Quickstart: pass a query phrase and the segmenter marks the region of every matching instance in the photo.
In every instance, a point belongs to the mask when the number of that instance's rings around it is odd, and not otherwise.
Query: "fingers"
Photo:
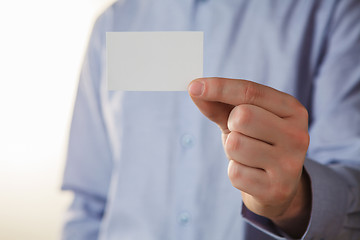
[[[228,175],[231,182],[234,187],[251,195],[256,196],[261,196],[264,189],[268,185],[267,174],[262,170],[249,167],[230,159],[228,167]]]
[[[244,104],[234,107],[229,115],[228,122],[228,130],[233,131],[239,132],[252,138],[260,140],[273,145],[279,141],[279,134],[286,125],[283,119],[268,111],[253,105]]]
[[[217,78],[204,78],[193,80],[189,86],[189,94],[202,113],[210,119],[218,124],[223,131],[222,137],[226,154],[229,159],[228,175],[232,185],[242,191],[244,204],[253,212],[269,218],[282,215],[294,198],[297,191],[305,157],[309,143],[308,126],[308,117],[306,109],[293,97],[269,87],[244,80]]]
[[[261,169],[265,171],[270,168],[274,158],[276,160],[276,152],[274,147],[268,144],[263,142],[246,136],[240,133],[236,132],[232,132],[228,134],[228,135],[224,145],[226,156],[230,159],[247,166],[254,168]]]
[[[219,102],[230,105],[251,104],[267,110],[280,117],[285,118],[293,115],[295,109],[296,109],[302,105],[293,97],[287,94],[266,86],[245,80],[240,80],[220,78],[200,78],[202,79],[197,79],[191,82],[189,86],[189,92],[196,105],[200,106],[202,101]],[[205,115],[209,114],[207,111]]]

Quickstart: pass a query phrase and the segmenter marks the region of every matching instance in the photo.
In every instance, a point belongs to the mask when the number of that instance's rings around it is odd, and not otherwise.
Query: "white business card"
[[[137,91],[186,91],[188,85],[193,79],[202,77],[203,73],[203,32],[106,32],[106,60],[107,82],[108,90]]]

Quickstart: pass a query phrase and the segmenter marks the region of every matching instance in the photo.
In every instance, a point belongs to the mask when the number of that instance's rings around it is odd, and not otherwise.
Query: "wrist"
[[[294,198],[287,209],[281,216],[271,219],[276,226],[291,237],[298,238],[302,236],[305,232],[307,228],[310,219],[312,202],[311,201],[311,185],[309,176],[305,170],[303,169],[302,175],[299,184],[298,189]]]

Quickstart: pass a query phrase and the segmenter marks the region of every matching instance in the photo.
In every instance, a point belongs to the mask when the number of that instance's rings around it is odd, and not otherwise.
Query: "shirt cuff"
[[[256,214],[251,211],[243,204],[242,207],[242,216],[244,217],[245,221],[260,231],[261,231],[274,238],[279,240],[283,239],[285,240],[286,236],[282,234],[281,233],[278,228],[274,225],[272,221],[267,218],[264,217]]]
[[[344,222],[347,213],[348,193],[347,191],[348,187],[346,181],[328,165],[324,165],[312,160],[307,159],[304,165],[306,170],[309,175],[311,181],[312,195],[312,204],[311,217],[308,228],[302,239],[332,239],[339,234]]]

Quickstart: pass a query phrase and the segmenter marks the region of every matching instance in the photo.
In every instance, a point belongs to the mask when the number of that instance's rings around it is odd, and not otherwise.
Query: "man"
[[[287,239],[291,238],[314,239],[360,239],[360,2],[355,0],[291,1],[257,1],[211,0],[197,1],[133,0],[116,2],[97,20],[92,34],[80,79],[71,130],[63,189],[74,191],[74,201],[70,207],[63,235],[64,239]],[[204,73],[207,78],[193,80],[187,92],[108,92],[105,85],[105,31],[181,31],[185,30],[204,31]]]

